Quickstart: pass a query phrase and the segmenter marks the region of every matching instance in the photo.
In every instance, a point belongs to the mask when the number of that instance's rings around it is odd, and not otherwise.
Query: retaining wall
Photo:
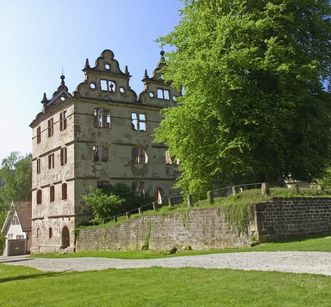
[[[147,215],[129,220],[125,223],[106,227],[82,229],[77,236],[76,250],[100,250],[104,249],[119,250],[138,250],[148,243],[149,250],[169,250],[173,248],[198,250],[249,246],[254,240],[259,242],[288,240],[294,238],[307,237],[315,235],[326,235],[331,233],[331,198],[274,198],[271,202],[259,203],[253,206],[253,212],[251,221],[246,233],[239,233],[236,227],[226,221],[222,208],[215,208],[193,209],[187,212],[177,212],[166,215]]]

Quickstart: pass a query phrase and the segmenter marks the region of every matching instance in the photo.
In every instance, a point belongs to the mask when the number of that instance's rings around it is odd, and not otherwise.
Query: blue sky
[[[183,4],[178,0],[96,0],[92,1],[82,0],[28,0],[12,1],[0,0],[0,141],[0,163],[11,151],[18,151],[22,154],[31,152],[31,129],[29,125],[41,108],[41,101],[44,91],[49,98],[60,83],[60,78],[62,67],[66,77],[65,81],[70,91],[74,91],[77,85],[84,80],[82,70],[86,58],[89,58],[91,66],[104,49],[112,49],[122,69],[127,65],[132,76],[131,81],[131,87],[138,93],[144,88],[141,81],[145,68],[150,73],[155,67],[159,59],[160,46],[154,41],[160,36],[167,34],[179,23],[179,11]]]

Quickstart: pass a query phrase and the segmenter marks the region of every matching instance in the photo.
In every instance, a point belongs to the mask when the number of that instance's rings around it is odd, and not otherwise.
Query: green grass
[[[42,273],[36,270],[0,264],[0,305],[5,306],[127,306],[330,306],[331,296],[331,278],[318,275],[296,274],[271,272],[241,271],[187,268],[175,269],[152,268],[148,269],[112,270],[75,273]]]
[[[178,256],[199,255],[203,254],[222,253],[245,252],[270,251],[316,251],[331,252],[331,236],[327,237],[308,239],[297,241],[278,243],[265,243],[252,247],[228,249],[218,249],[199,251],[183,251],[170,255],[164,251],[154,251],[150,250],[144,251],[112,251],[108,250],[94,251],[83,251],[74,253],[62,254],[35,254],[30,257],[39,258],[67,258],[90,257],[119,258],[117,259],[142,259],[161,258]]]

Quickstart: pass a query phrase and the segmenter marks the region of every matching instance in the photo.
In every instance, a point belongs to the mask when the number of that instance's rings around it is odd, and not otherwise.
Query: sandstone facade
[[[90,211],[81,199],[81,194],[86,193],[89,187],[102,186],[110,184],[121,183],[131,186],[137,194],[146,193],[155,197],[156,201],[161,202],[167,197],[176,193],[172,188],[178,174],[176,166],[169,156],[166,146],[153,143],[153,132],[161,120],[160,109],[175,106],[176,98],[181,94],[162,80],[161,70],[164,63],[163,52],[159,64],[150,78],[145,71],[144,90],[138,97],[129,84],[130,76],[127,67],[122,71],[112,51],[104,50],[92,68],[87,59],[84,69],[85,79],[71,95],[64,81],[64,76],[61,76],[61,84],[51,99],[43,98],[43,112],[39,113],[30,125],[33,130],[32,135],[33,174],[32,179],[32,252],[51,252],[66,248],[74,250],[75,242],[74,228],[90,220]]]

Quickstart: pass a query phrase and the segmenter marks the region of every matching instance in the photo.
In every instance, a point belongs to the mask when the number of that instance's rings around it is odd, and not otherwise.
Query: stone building
[[[169,155],[166,145],[153,143],[153,132],[161,120],[160,109],[174,106],[180,93],[162,80],[161,69],[165,59],[161,51],[161,60],[150,78],[145,70],[143,81],[145,90],[138,96],[129,86],[130,75],[127,67],[122,71],[112,51],[105,49],[96,61],[95,66],[91,67],[87,58],[83,71],[86,78],[71,95],[61,75],[61,84],[49,100],[45,93],[42,101],[43,109],[31,123],[32,135],[33,174],[32,179],[32,243],[31,252],[50,252],[62,249],[73,250],[75,243],[74,229],[90,219],[89,210],[81,199],[81,194],[85,194],[90,186],[101,186],[118,183],[123,183],[131,187],[136,194],[147,193],[159,202],[175,193],[172,187],[178,174],[175,166]]]

